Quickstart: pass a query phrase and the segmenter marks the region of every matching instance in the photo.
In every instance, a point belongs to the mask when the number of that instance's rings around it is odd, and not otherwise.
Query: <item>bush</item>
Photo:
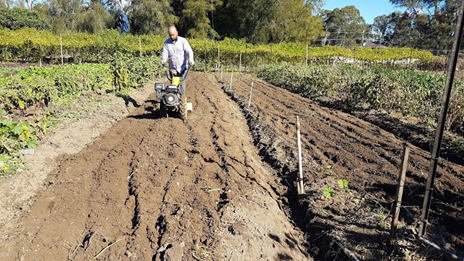
[[[24,8],[13,8],[9,9],[0,7],[0,29],[7,28],[11,30],[17,30],[25,27],[34,28],[38,30],[50,30],[50,25],[46,21],[42,20],[36,12],[28,10]]]

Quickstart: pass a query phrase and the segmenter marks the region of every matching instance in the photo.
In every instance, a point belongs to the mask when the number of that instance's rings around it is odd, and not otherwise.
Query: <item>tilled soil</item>
[[[246,114],[257,147],[263,159],[272,165],[284,177],[283,183],[288,182],[290,190],[284,196],[290,200],[288,212],[297,225],[307,233],[310,242],[317,242],[311,252],[314,259],[343,260],[347,257],[340,257],[338,242],[347,247],[363,260],[416,260],[424,258],[439,259],[444,257],[440,252],[436,252],[416,241],[423,199],[430,161],[430,153],[412,145],[407,141],[401,140],[379,127],[342,112],[321,106],[255,78],[241,76],[233,80],[232,89],[229,81],[225,82],[223,89],[241,105]],[[463,255],[464,245],[463,208],[464,166],[439,159],[433,200],[426,238],[447,249]],[[394,240],[388,239],[392,214],[390,210],[394,202],[397,188],[397,182],[405,144],[411,148],[401,212],[399,230]],[[296,178],[298,174],[297,153],[296,115],[300,116],[302,150],[306,197],[302,199],[295,199]],[[323,196],[323,190],[328,187],[332,188],[335,194],[331,200]],[[347,179],[349,186],[348,190],[339,187],[338,181]],[[223,79],[230,79],[227,74]]]
[[[188,98],[193,104],[194,110],[185,121],[179,118],[160,118],[155,100],[149,100],[127,118],[123,119],[79,153],[58,158],[59,166],[51,172],[44,188],[39,191],[30,210],[19,219],[16,227],[2,237],[0,251],[5,260],[62,260],[66,259],[87,260],[95,257],[108,260],[259,260],[279,260],[283,259],[310,260],[303,234],[287,217],[280,206],[279,194],[275,192],[279,187],[272,169],[267,168],[262,162],[253,143],[246,121],[239,108],[222,90],[213,76],[204,74],[192,74],[188,82]]]
[[[162,118],[154,95],[128,117],[121,120],[79,153],[58,157],[58,167],[51,171],[45,184],[38,192],[30,209],[25,209],[13,228],[4,226],[0,240],[0,254],[4,260],[88,260],[93,258],[108,260],[293,260],[341,260],[347,259],[337,248],[344,245],[362,260],[415,260],[423,258],[440,259],[441,255],[421,245],[415,240],[429,162],[429,153],[411,145],[411,150],[399,234],[391,247],[387,239],[391,206],[394,198],[404,142],[378,127],[345,113],[330,109],[251,77],[241,76],[234,78],[232,87],[208,74],[191,73],[187,83],[187,97],[194,107],[187,119],[175,117]],[[440,160],[427,238],[452,251],[461,252],[464,248],[464,235],[462,207],[464,166]],[[296,115],[300,115],[305,192],[305,197],[297,197],[295,187],[298,170],[296,132]],[[323,190],[329,187],[335,192],[332,198],[323,197]],[[348,189],[338,187],[339,180],[348,181]],[[251,81],[254,87],[250,98]]]

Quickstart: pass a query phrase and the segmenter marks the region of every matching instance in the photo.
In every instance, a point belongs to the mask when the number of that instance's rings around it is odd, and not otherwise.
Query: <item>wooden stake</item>
[[[63,52],[62,37],[60,33],[60,41],[61,55],[61,64],[63,65],[64,64],[63,59]]]
[[[223,67],[221,64],[221,79],[220,77],[222,83],[223,79]]]
[[[233,76],[233,71],[231,74],[230,85],[229,90],[233,89],[232,88]]]
[[[247,45],[246,43],[245,53],[245,60],[246,58],[247,60],[248,59],[247,52]],[[247,64],[246,60],[245,61],[245,74],[247,71]]]
[[[207,55],[206,48],[206,41],[205,39],[204,50],[204,72],[206,72]]]
[[[242,58],[242,54],[240,51],[239,65],[239,75],[241,73],[241,69],[242,65],[241,66]]]
[[[139,38],[139,43],[140,57],[142,57],[142,53],[141,40],[140,35]]]
[[[306,68],[308,65],[308,49],[309,45],[307,43],[306,48]]]
[[[297,187],[298,193],[299,195],[303,195],[305,194],[303,181],[303,177],[302,158],[301,146],[300,129],[299,116],[297,116],[297,125],[296,123],[297,133],[298,150],[299,166],[299,176],[297,179]]]
[[[404,144],[403,158],[402,160],[400,172],[398,179],[398,184],[395,203],[393,206],[394,206],[392,222],[391,226],[390,239],[395,239],[395,238],[397,227],[398,220],[402,203],[402,199],[405,180],[406,173],[407,169],[409,155],[410,149],[408,145]]]
[[[270,53],[271,59],[270,60],[272,64],[273,56],[272,42],[270,48]]]
[[[251,105],[252,94],[253,86],[253,80],[251,83],[250,95],[249,96],[248,109]]]

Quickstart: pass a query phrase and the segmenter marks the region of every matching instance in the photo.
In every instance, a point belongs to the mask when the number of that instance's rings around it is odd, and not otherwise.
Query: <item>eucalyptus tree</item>
[[[231,0],[224,0],[224,4],[218,11],[217,31],[221,36],[234,38],[245,39],[253,43],[273,43],[294,41],[310,43],[323,33],[322,19],[316,15],[317,11],[316,5],[321,4],[321,0],[253,0],[249,1]]]
[[[247,1],[235,0],[223,0],[223,5],[218,9],[217,16],[217,30],[220,35],[224,37],[236,38],[238,39],[257,40],[259,34],[259,30],[270,20],[271,20],[275,12],[275,4],[277,0],[251,0]]]
[[[77,18],[78,19],[77,23],[76,28],[79,31],[93,33],[99,33],[105,31],[110,25],[113,18],[105,7],[101,3],[100,1],[91,1],[88,5],[84,5],[80,14]]]
[[[15,7],[24,7],[24,3],[20,1],[16,0],[3,0],[1,1],[0,2],[0,7],[10,8]]]
[[[310,43],[323,34],[323,25],[322,18],[312,14],[316,11],[313,5],[309,1],[293,0],[278,0],[274,6],[275,10],[272,15],[258,32],[261,33],[255,41],[272,42],[276,43],[281,42],[295,42]]]
[[[390,14],[395,17],[391,22],[395,24],[394,28],[388,37],[391,44],[398,46],[409,46],[429,50],[436,53],[441,53],[451,48],[457,16],[457,10],[461,2],[456,0],[390,0],[391,3],[397,6],[406,7],[407,11],[400,15],[396,14]]]
[[[209,38],[216,39],[220,37],[213,27],[214,23],[214,14],[218,8],[222,6],[223,2],[219,0],[174,0],[173,3],[174,13],[179,17],[178,28],[179,32],[187,37],[200,38]]]
[[[174,15],[173,8],[172,8],[169,0],[160,0],[156,1],[150,0],[133,0],[123,9],[129,18],[130,25],[131,27],[131,31],[137,34],[165,34],[169,25],[174,24],[178,22],[178,17]]]
[[[373,39],[374,41],[380,43],[378,44],[383,44],[385,40],[385,38],[389,29],[391,30],[392,25],[390,21],[391,16],[389,15],[382,15],[374,18],[374,21],[372,25]]]
[[[359,45],[363,43],[367,39],[368,31],[368,26],[365,22],[364,18],[360,15],[360,11],[354,6],[347,6],[340,9],[336,8],[332,11],[325,12],[324,21],[324,29],[330,34],[329,38],[327,42],[331,45],[338,45],[344,47]]]

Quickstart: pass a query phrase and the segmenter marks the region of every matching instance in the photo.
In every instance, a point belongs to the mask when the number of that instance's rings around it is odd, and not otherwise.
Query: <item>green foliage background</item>
[[[25,27],[34,28],[40,30],[50,30],[51,28],[48,22],[41,18],[37,12],[30,11],[24,8],[20,8],[16,7],[14,8],[4,8],[0,7],[0,29],[7,28],[13,30],[21,29]]]
[[[90,91],[99,90],[109,92],[117,92],[143,86],[150,79],[161,74],[162,70],[159,56],[137,57],[127,54],[116,52],[108,64],[72,64],[63,66],[43,67],[30,67],[26,69],[16,70],[16,74],[6,77],[0,77],[0,110],[1,114],[0,121],[0,176],[9,175],[24,168],[22,161],[23,155],[22,150],[26,148],[34,148],[37,144],[37,134],[44,133],[49,123],[47,119],[42,117],[28,122],[17,122],[9,119],[8,114],[14,110],[25,110],[32,106],[52,106],[66,104],[71,100]],[[13,70],[4,70],[5,73]]]
[[[79,33],[63,34],[60,41],[60,35],[55,35],[49,31],[43,31],[27,28],[19,30],[12,30],[6,29],[0,30],[0,61],[27,61],[39,62],[39,60],[57,63],[61,63],[61,43],[63,47],[63,53],[66,58],[71,58],[75,63],[84,62],[97,62],[104,63],[110,61],[116,52],[139,56],[159,55],[161,51],[166,36],[154,35],[135,36],[128,34],[119,35],[118,31],[111,30],[98,34]],[[334,46],[316,47],[310,47],[306,49],[307,45],[295,43],[286,43],[263,45],[254,45],[241,40],[227,38],[221,41],[217,41],[205,39],[190,39],[189,41],[195,53],[195,60],[201,64],[215,64],[219,63],[239,64],[241,56],[242,65],[251,65],[264,62],[286,61],[290,63],[305,62],[307,55],[312,63],[330,63],[343,59],[350,58],[374,64],[408,59],[416,60],[420,63],[427,63],[433,60],[434,56],[429,52],[408,48],[389,48],[381,49],[361,48],[353,49]]]

